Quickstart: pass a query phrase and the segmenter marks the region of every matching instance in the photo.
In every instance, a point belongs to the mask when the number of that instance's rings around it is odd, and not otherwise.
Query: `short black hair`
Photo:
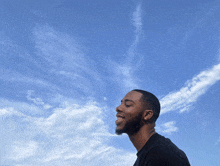
[[[147,91],[142,90],[138,89],[135,89],[131,91],[135,91],[141,93],[142,95],[141,100],[142,98],[142,100],[148,108],[149,109],[153,110],[153,117],[151,122],[153,123],[156,122],[157,118],[159,117],[160,111],[160,103],[157,97],[153,94]]]

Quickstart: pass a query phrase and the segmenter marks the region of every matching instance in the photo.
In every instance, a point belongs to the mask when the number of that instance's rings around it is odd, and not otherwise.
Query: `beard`
[[[125,124],[124,128],[120,129],[116,129],[115,132],[118,135],[122,135],[120,134],[127,133],[128,135],[132,135],[136,133],[137,133],[144,124],[142,121],[142,112],[140,112],[137,116],[132,119]]]

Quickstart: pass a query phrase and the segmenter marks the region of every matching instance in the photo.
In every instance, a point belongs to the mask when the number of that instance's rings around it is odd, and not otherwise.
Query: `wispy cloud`
[[[72,69],[77,67],[83,69],[84,71],[86,67],[87,66],[82,64],[85,63],[85,53],[84,55],[83,49],[80,44],[70,36],[68,35],[55,30],[52,27],[48,26],[37,26],[33,31],[35,45],[37,52],[38,56],[47,61],[49,66],[56,67],[59,72],[59,68]]]
[[[34,156],[38,149],[38,143],[34,141],[30,141],[26,142],[27,141],[22,142],[16,141],[11,145],[11,151],[9,155],[11,157],[8,157],[16,161],[23,160],[32,156]]]
[[[178,131],[178,127],[174,126],[176,125],[176,122],[174,121],[171,121],[167,122],[163,124],[159,125],[159,127],[156,127],[156,130],[159,132],[166,134],[170,134],[174,132],[177,132]]]
[[[4,108],[0,109],[0,116],[2,116],[5,115],[3,116],[9,115],[13,114],[12,113],[13,108]]]
[[[43,79],[38,79],[40,78],[26,76],[23,74],[16,71],[10,70],[3,68],[1,68],[0,71],[0,78],[2,81],[20,83],[18,82],[22,83],[31,84],[37,85],[43,87],[49,87],[53,89],[57,89],[57,87],[49,82]]]
[[[137,48],[138,44],[140,40],[140,36],[142,32],[142,15],[141,4],[138,4],[135,11],[133,12],[132,19],[132,23],[135,28],[135,39],[130,47],[128,51],[129,61],[130,64],[134,59],[133,59],[136,54]]]
[[[123,86],[126,90],[136,88],[137,86],[137,84],[133,78],[134,70],[135,72],[134,66],[136,66],[136,64],[135,64],[138,58],[137,57],[137,47],[139,43],[140,39],[140,36],[142,32],[142,15],[141,4],[138,4],[136,7],[135,11],[132,14],[132,19],[131,17],[132,24],[135,28],[134,34],[135,36],[135,38],[133,42],[130,46],[127,52],[126,59],[122,65],[116,64],[115,63],[116,69],[116,73],[119,78],[118,78],[123,84]]]
[[[48,70],[48,74],[53,76],[53,78],[62,78],[66,80],[61,83],[65,83],[72,87],[71,89],[81,90],[85,93],[91,92],[93,88],[91,87],[102,83],[102,79],[98,73],[94,68],[95,66],[89,56],[86,55],[86,50],[80,42],[76,40],[73,36],[60,32],[49,26],[37,26],[33,31],[35,46],[37,54],[41,59],[42,63],[41,68]]]
[[[218,81],[220,80],[220,64],[217,65],[213,66],[211,69],[203,71],[196,76],[186,82],[185,86],[178,91],[176,92],[172,92],[161,99],[161,108],[162,106],[161,114],[163,114],[171,111],[178,110],[181,112],[188,111],[193,102],[196,102],[199,97],[205,93],[208,89],[210,87]]]
[[[133,72],[132,67],[126,64],[124,65],[119,65],[114,63],[115,66],[118,66],[114,68],[114,70],[116,74],[116,76],[115,76],[118,81],[122,86],[124,91],[127,92],[127,91],[136,87],[137,87],[137,85],[134,79],[133,78]]]
[[[34,92],[33,90],[28,90],[27,95],[27,99],[31,101],[37,105],[39,105],[43,106],[44,109],[48,109],[52,107],[53,106],[48,105],[50,104],[45,104],[41,98],[33,98],[32,96]]]
[[[134,13],[133,14],[133,19],[132,17],[133,23],[133,24],[136,28],[135,33],[136,31],[136,35],[137,34],[141,33],[142,29],[142,22],[141,11],[142,13],[141,8],[141,4],[138,4]]]
[[[34,47],[31,53],[25,48],[13,41],[2,32],[0,32],[0,45],[2,49],[0,53],[2,58],[3,64],[0,69],[0,80],[6,84],[13,83],[19,95],[23,95],[23,92],[29,89],[44,88],[45,93],[55,93],[53,92],[67,93],[77,95],[84,95],[90,96],[95,93],[92,89],[99,89],[93,87],[98,87],[103,84],[102,77],[100,77],[99,73],[95,68],[94,63],[86,53],[86,50],[81,43],[72,36],[56,30],[52,26],[37,25],[32,31],[32,39]],[[29,94],[26,98],[35,104],[44,106],[49,108],[49,105],[44,104],[38,99],[33,97]],[[10,88],[6,91],[9,92]],[[9,69],[8,66],[12,66]]]
[[[0,81],[6,82],[8,85],[8,83],[12,83],[16,85],[20,85],[22,84],[26,86],[27,87],[28,85],[33,86],[43,87],[46,88],[51,87],[49,88],[54,90],[54,89],[58,90],[58,87],[44,78],[40,77],[33,72],[33,68],[37,66],[38,64],[34,58],[33,53],[32,54],[32,55],[28,53],[28,51],[23,47],[12,40],[8,37],[2,32],[0,32],[0,45],[1,49],[0,53],[2,64],[0,70]],[[18,90],[22,90],[21,87],[20,89],[16,89]]]
[[[0,98],[0,115],[5,117],[12,116],[26,117],[29,116],[35,117],[36,116],[44,116],[46,112],[45,113],[45,108],[40,105],[41,106],[32,103],[28,103],[19,101],[10,101],[6,99],[2,98]]]
[[[136,155],[116,148],[108,144],[108,140],[112,135],[108,132],[108,128],[102,119],[102,114],[103,110],[94,103],[89,103],[85,106],[81,106],[76,104],[67,104],[65,101],[60,107],[54,108],[54,112],[48,117],[39,117],[25,116],[14,113],[19,111],[15,106],[11,111],[6,108],[0,108],[5,126],[4,130],[7,130],[6,134],[3,136],[3,140],[7,139],[7,144],[4,149],[5,153],[2,157],[4,163],[8,163],[26,165],[36,165],[34,166],[46,165],[50,166],[55,165],[85,165],[89,166],[94,165],[111,165],[115,166],[124,165],[128,165],[136,160]],[[14,132],[14,137],[9,137],[8,133]],[[4,116],[6,112],[12,112],[11,115]],[[12,119],[16,118],[19,123],[17,123]]]

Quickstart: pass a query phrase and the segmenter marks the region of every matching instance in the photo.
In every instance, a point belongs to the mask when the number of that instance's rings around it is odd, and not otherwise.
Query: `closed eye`
[[[121,100],[121,103],[125,102],[124,103],[125,107],[127,107],[127,108],[132,106],[134,103],[134,101],[127,99],[123,100],[125,101]]]
[[[127,108],[133,105],[125,105]]]

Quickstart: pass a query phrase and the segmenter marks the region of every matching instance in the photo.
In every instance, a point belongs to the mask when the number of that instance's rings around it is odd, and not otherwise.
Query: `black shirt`
[[[170,139],[164,137],[156,133],[155,134],[150,137],[150,138],[144,146],[137,154],[137,159],[134,165],[135,166],[190,166],[190,164],[185,153],[181,150],[174,144],[172,143]]]

